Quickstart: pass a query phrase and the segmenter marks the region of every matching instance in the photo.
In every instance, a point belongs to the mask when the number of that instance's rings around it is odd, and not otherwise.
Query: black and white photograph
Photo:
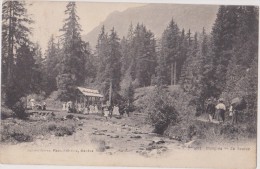
[[[1,41],[1,95],[0,164],[34,164],[92,166],[152,167],[234,168],[252,169],[256,168],[257,132],[259,18],[259,5],[193,4],[169,3],[106,2],[70,1],[32,1],[6,0],[1,3],[2,12]]]

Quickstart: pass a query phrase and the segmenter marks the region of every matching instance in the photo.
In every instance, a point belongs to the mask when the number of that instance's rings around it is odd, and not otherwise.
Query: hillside
[[[150,4],[141,7],[131,8],[121,12],[116,11],[111,13],[108,17],[89,33],[83,37],[84,40],[89,41],[91,46],[94,47],[97,41],[97,37],[103,24],[108,32],[114,26],[120,37],[125,36],[127,33],[129,25],[132,22],[134,26],[138,23],[142,23],[155,34],[156,38],[159,38],[171,19],[172,17],[177,24],[178,24],[180,28],[184,28],[186,30],[191,29],[192,32],[201,31],[204,26],[208,32],[210,32],[216,17],[218,6],[214,5],[190,5],[154,4]]]

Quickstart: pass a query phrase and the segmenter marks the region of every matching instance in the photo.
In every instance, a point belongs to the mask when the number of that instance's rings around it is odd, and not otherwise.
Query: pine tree
[[[151,84],[151,79],[154,74],[155,74],[156,60],[156,53],[155,49],[156,47],[156,43],[154,38],[154,34],[149,30],[147,30],[145,26],[141,24],[142,25],[138,24],[137,25],[134,32],[133,43],[133,50],[134,52],[130,55],[134,56],[130,64],[130,70],[132,77],[135,82],[135,85],[139,87],[150,86]]]
[[[35,66],[35,61],[33,57],[34,56],[34,52],[32,48],[26,44],[20,46],[17,50],[16,59],[16,64],[14,72],[14,76],[15,80],[13,81],[14,85],[12,89],[12,90],[9,91],[10,96],[10,100],[9,100],[11,104],[6,104],[9,105],[13,104],[18,101],[20,97],[27,96],[25,95],[31,93],[36,90],[35,89],[36,85],[35,78],[36,73]]]
[[[34,63],[32,66],[33,69],[32,70],[32,89],[33,92],[38,93],[45,92],[44,89],[45,85],[44,82],[45,78],[44,80],[45,69],[44,60],[42,56],[42,53],[40,45],[37,43],[35,43],[33,49],[32,47]]]
[[[187,38],[185,34],[185,30],[183,29],[181,34],[179,44],[180,42],[179,49],[179,54],[180,54],[178,58],[177,71],[176,73],[177,77],[178,84],[180,84],[180,81],[182,73],[184,63],[187,57],[188,49],[188,42]]]
[[[79,18],[76,13],[77,13],[76,8],[76,2],[69,2],[66,7],[65,14],[68,17],[64,21],[63,29],[59,30],[63,32],[62,39],[62,55],[63,55],[60,68],[59,75],[57,79],[57,85],[60,92],[60,96],[62,100],[74,99],[73,96],[73,89],[77,86],[84,84],[85,78],[86,77],[85,72],[86,47],[86,43],[82,42],[80,31],[81,33],[81,27],[78,22]]]
[[[20,91],[15,91],[14,86],[17,81],[16,77],[17,69],[15,64],[17,61],[17,49],[21,49],[21,46],[27,45],[33,45],[29,39],[29,35],[31,34],[30,24],[34,23],[33,22],[27,13],[26,4],[24,1],[4,1],[2,7],[2,69],[2,82],[3,86],[2,90],[6,95],[6,104],[11,107],[15,103],[13,99],[17,100],[22,95],[18,93]]]
[[[214,57],[213,61],[215,74],[215,82],[216,88],[218,95],[220,95],[224,88],[226,83],[226,75],[229,62],[232,57],[232,53],[234,49],[235,39],[236,34],[237,36],[237,31],[239,26],[238,21],[238,7],[236,6],[221,6],[218,11],[217,18],[212,30],[213,46]]]
[[[129,53],[130,51],[128,42],[126,38],[124,37],[123,37],[120,43],[122,56],[121,61],[122,64],[121,69],[121,74],[124,76],[125,75],[128,68],[129,68],[129,64],[131,60],[130,56],[129,58]]]
[[[46,79],[45,90],[47,95],[51,93],[53,91],[57,90],[57,86],[56,77],[58,76],[59,72],[59,64],[61,57],[59,54],[59,52],[57,44],[55,42],[54,36],[52,35],[48,43],[47,49],[45,53],[46,62],[45,65],[45,81]]]
[[[112,91],[112,103],[110,104],[114,104],[118,103],[118,97],[120,89],[121,71],[120,73],[121,65],[120,61],[121,59],[120,44],[118,36],[113,27],[112,29],[108,39],[109,44],[108,51],[108,55],[107,62],[105,70],[106,84],[111,87]],[[105,92],[105,97],[108,98],[108,92]],[[107,87],[105,90],[105,91],[109,91]]]
[[[226,85],[222,92],[221,96],[229,100],[230,100],[236,97],[244,97],[248,104],[247,111],[246,111],[250,121],[254,121],[256,116],[257,94],[257,72],[258,50],[258,42],[258,34],[258,8],[251,6],[237,6],[237,23],[239,26],[236,33],[234,37],[233,49],[231,53],[232,55],[227,68],[226,79]]]
[[[3,24],[2,34],[3,56],[3,61],[1,61],[6,63],[6,67],[7,69],[6,74],[7,75],[3,74],[4,75],[3,79],[6,79],[8,84],[11,84],[13,79],[13,77],[12,79],[15,59],[14,53],[15,55],[15,49],[20,48],[18,47],[25,43],[30,43],[29,38],[28,40],[29,35],[31,32],[30,28],[27,26],[34,22],[30,19],[30,18],[27,13],[26,5],[24,1],[6,1],[3,3],[2,10],[3,8],[2,15],[2,26]]]
[[[168,63],[166,67],[163,68],[166,70],[160,70],[163,72],[170,72],[166,75],[167,77],[167,84],[172,84],[170,85],[177,84],[177,67],[178,63],[177,63],[180,57],[180,32],[177,24],[172,19],[169,24],[165,31],[163,32],[161,46],[162,44],[161,53],[161,59]]]
[[[85,46],[86,46],[85,49],[85,73],[87,76],[85,78],[85,85],[89,85],[88,86],[93,83],[97,74],[97,72],[98,68],[96,67],[98,64],[96,57],[95,57],[93,53],[92,55],[91,49],[89,43],[86,43]]]
[[[105,29],[104,24],[101,29],[100,33],[98,37],[98,41],[96,47],[96,54],[98,66],[97,70],[96,81],[101,82],[103,82],[105,80],[104,73],[106,65],[107,58],[108,54],[108,37],[106,31],[105,33]]]

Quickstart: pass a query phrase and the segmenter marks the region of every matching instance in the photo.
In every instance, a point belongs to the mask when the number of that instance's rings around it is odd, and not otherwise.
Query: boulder
[[[133,135],[129,137],[132,138],[138,138],[136,139],[143,138],[139,135]]]

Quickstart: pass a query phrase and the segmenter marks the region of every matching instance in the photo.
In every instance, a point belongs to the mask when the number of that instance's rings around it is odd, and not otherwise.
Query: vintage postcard
[[[2,2],[1,93],[1,119],[0,164],[34,164],[140,167],[240,168],[247,169],[256,168],[257,127],[257,113],[259,6],[249,5],[219,5],[197,4],[107,2],[67,1],[23,1],[7,0]]]

